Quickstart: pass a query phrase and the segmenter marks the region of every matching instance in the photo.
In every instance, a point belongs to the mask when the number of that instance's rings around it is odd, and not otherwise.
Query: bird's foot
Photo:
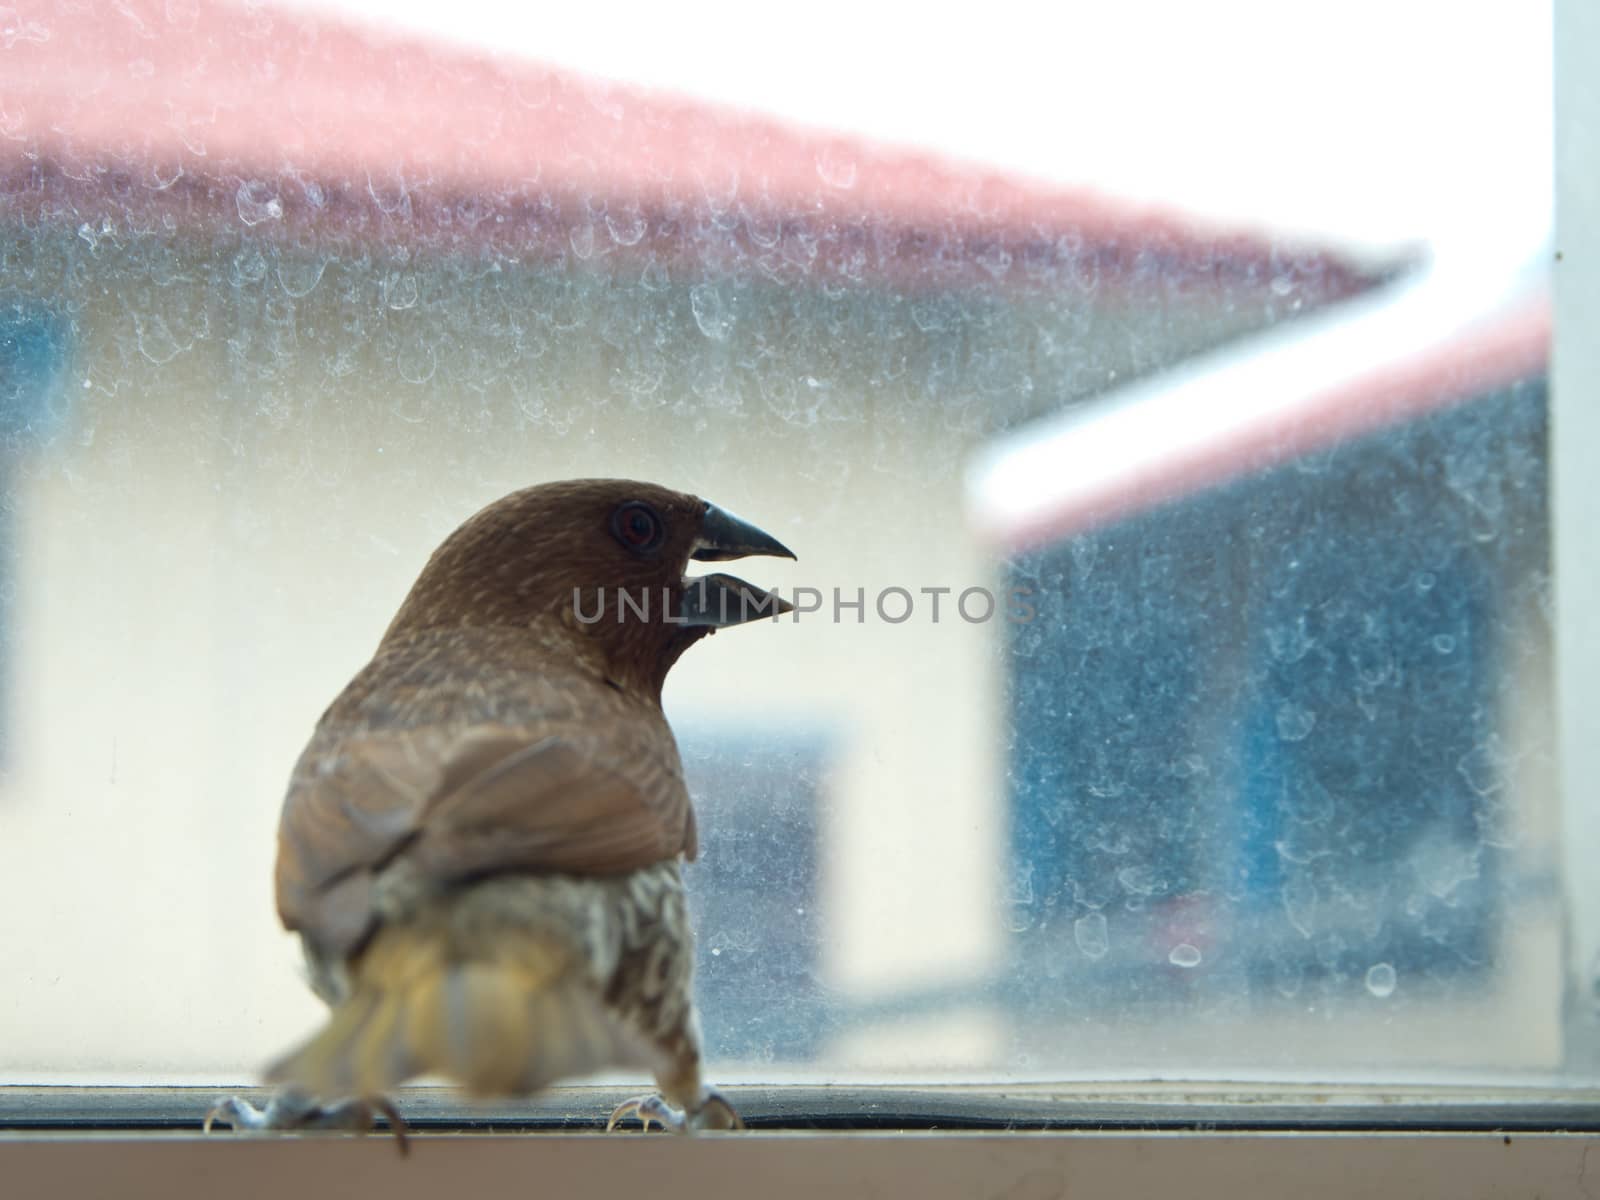
[[[692,1132],[698,1130],[733,1130],[746,1128],[729,1102],[716,1090],[708,1089],[703,1092],[698,1106],[687,1114],[673,1107],[658,1094],[634,1097],[617,1106],[608,1120],[606,1128],[608,1132],[630,1118],[637,1118],[646,1132],[653,1122],[660,1124],[663,1129],[678,1132]]]
[[[387,1098],[351,1099],[331,1105],[321,1105],[302,1092],[287,1090],[274,1095],[265,1108],[258,1109],[250,1101],[238,1096],[224,1097],[215,1102],[204,1118],[203,1130],[208,1133],[218,1123],[240,1130],[259,1131],[340,1130],[364,1133],[372,1131],[375,1124],[374,1110],[386,1116],[400,1152],[404,1156],[409,1150],[406,1123]]]

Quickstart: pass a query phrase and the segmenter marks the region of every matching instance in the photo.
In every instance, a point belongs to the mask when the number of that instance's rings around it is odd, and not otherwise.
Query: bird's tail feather
[[[419,1075],[437,1074],[453,1079],[474,1095],[503,1095],[528,1093],[556,1080],[638,1060],[630,1039],[604,1011],[593,988],[576,968],[574,952],[555,938],[529,933],[497,943],[493,956],[463,957],[454,953],[445,932],[395,926],[381,931],[361,957],[350,998],[336,1008],[320,1033],[267,1069],[270,1082],[293,1085],[319,1097],[378,1096]]]

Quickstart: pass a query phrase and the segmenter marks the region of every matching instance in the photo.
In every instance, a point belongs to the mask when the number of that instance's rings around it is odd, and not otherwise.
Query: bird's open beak
[[[687,625],[715,628],[733,626],[764,617],[774,618],[794,608],[780,597],[730,575],[719,573],[684,579],[682,617]],[[691,558],[700,561],[724,561],[752,556],[774,556],[795,559],[795,555],[768,533],[708,502]]]
[[[699,535],[690,556],[697,561],[724,561],[753,556],[775,556],[796,559],[794,554],[766,532],[707,501]]]

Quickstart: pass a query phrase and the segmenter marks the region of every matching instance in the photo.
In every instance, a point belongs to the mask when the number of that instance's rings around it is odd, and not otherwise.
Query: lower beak
[[[763,618],[777,619],[781,615],[792,611],[794,606],[773,592],[767,592],[733,576],[718,573],[705,576],[686,578],[683,582],[682,602],[678,624],[714,629],[735,626]]]

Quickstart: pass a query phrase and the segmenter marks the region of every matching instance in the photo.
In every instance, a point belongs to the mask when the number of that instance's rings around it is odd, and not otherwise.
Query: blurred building
[[[1593,904],[1586,880],[1563,887],[1553,733],[1547,399],[1550,281],[1541,257],[1531,262],[1444,263],[1335,311],[1007,435],[982,455],[973,485],[974,518],[1006,552],[1017,582],[1060,606],[1061,618],[1013,628],[1008,763],[1015,986],[1004,995],[1025,1044],[1066,1048],[1112,1013],[1121,1029],[1095,1039],[1092,1062],[1130,1066],[1153,1046],[1194,1070],[1248,1062],[1267,1070],[1341,1063],[1360,1078],[1418,1069],[1560,1069],[1563,992],[1563,903]]]
[[[0,373],[3,758],[0,798],[0,1078],[241,1076],[308,1025],[315,1011],[270,901],[273,832],[286,773],[321,707],[364,660],[429,549],[476,506],[531,481],[597,473],[649,478],[702,493],[768,527],[801,554],[761,581],[819,588],[830,602],[815,618],[720,637],[679,666],[667,694],[702,808],[703,866],[695,867],[707,1025],[714,1053],[763,1077],[810,1058],[832,1073],[950,1065],[1012,1070],[1002,1011],[984,998],[1009,966],[1005,925],[1015,906],[1006,764],[1014,762],[1011,631],[997,621],[885,622],[872,607],[883,588],[999,587],[1011,577],[967,523],[962,465],[995,434],[1370,288],[1398,264],[1360,264],[907,152],[255,6],[131,2],[107,9],[51,2],[18,6],[0,78]],[[833,588],[866,609],[833,611]]]

